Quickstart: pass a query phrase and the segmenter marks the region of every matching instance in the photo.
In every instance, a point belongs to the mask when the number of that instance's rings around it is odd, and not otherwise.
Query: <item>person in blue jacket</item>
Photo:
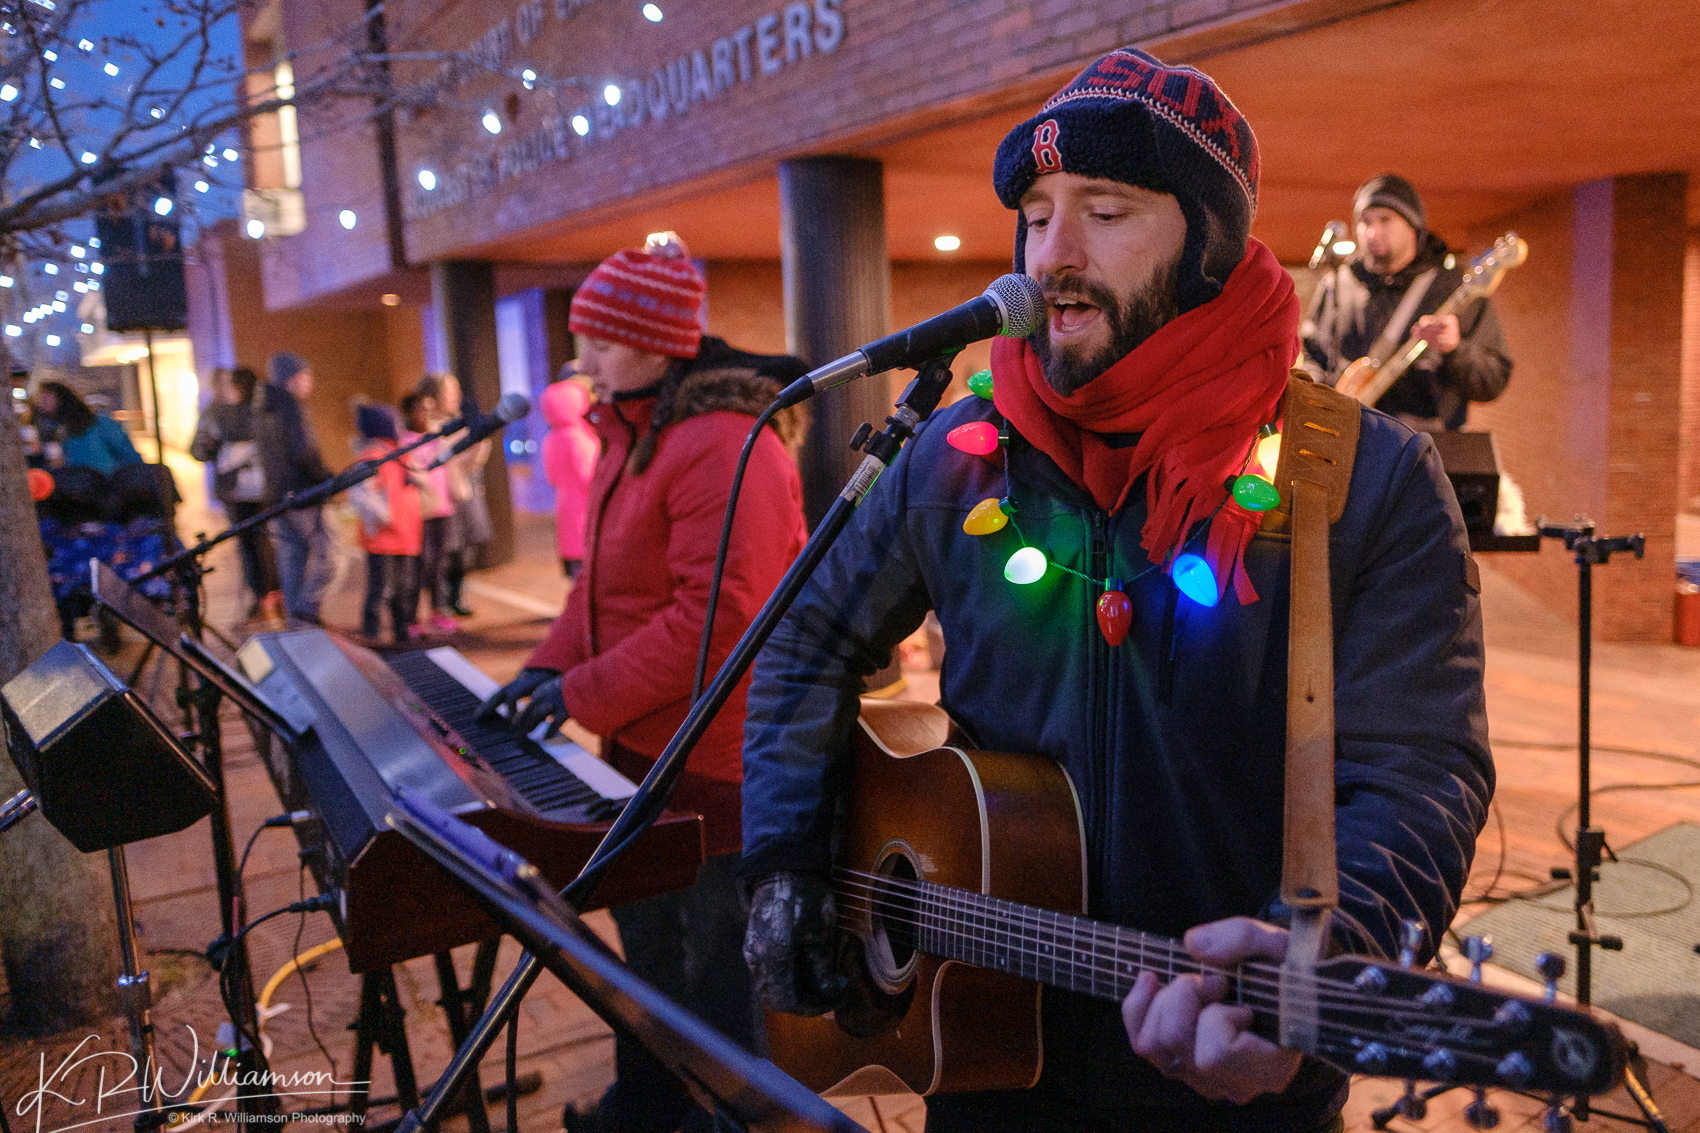
[[[1298,349],[1299,308],[1291,280],[1250,232],[1260,162],[1252,129],[1208,75],[1125,48],[1099,59],[1003,141],[995,165],[995,190],[1017,217],[1015,265],[1042,285],[1049,319],[1031,338],[994,344],[992,399],[969,397],[940,412],[874,487],[756,661],[746,721],[742,875],[753,896],[745,956],[769,1008],[807,1015],[828,1011],[843,987],[833,959],[832,830],[859,693],[897,645],[934,609],[948,647],[940,673],[940,702],[976,748],[1044,754],[1068,771],[1083,814],[1090,917],[1172,937],[1212,965],[1286,953],[1280,890],[1288,635],[1288,546],[1284,515],[1242,510],[1225,485],[1252,457],[1261,426],[1275,423]],[[1331,529],[1336,689],[1337,948],[1394,954],[1404,919],[1423,923],[1432,947],[1454,915],[1494,785],[1485,718],[1479,583],[1456,502],[1428,437],[1365,409],[1345,512]],[[1043,1071],[1034,1089],[929,1097],[927,1130],[1338,1130],[1347,1077],[1252,1034],[1248,1010],[1224,1003],[1220,977],[1180,976],[1165,984],[1146,973],[1121,1004],[1046,988],[1042,1005]],[[1116,645],[1094,616],[1099,597],[1118,588],[1132,605],[1131,629]],[[981,421],[1008,435],[990,459],[956,450],[946,434]],[[963,530],[968,511],[985,499],[1010,501],[1014,521],[988,535]],[[1028,586],[1008,581],[1004,565],[1023,544],[1043,552],[1050,566]],[[1183,594],[1170,574],[1183,552],[1204,560],[1206,588]]]
[[[142,459],[120,423],[105,413],[95,411],[70,387],[58,381],[46,381],[36,391],[34,402],[38,427],[44,440],[57,441],[61,448],[64,465],[91,467],[108,476],[121,465],[144,463]]]

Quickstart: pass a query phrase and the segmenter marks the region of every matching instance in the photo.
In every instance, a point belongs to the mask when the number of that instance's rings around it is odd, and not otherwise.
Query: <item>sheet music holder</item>
[[[101,560],[90,559],[91,589],[94,599],[151,642],[187,666],[235,704],[291,745],[313,725],[313,710],[290,691],[258,687],[221,660],[148,599],[138,593]]]
[[[769,1133],[867,1133],[863,1128],[767,1061],[747,1052],[634,975],[555,892],[531,864],[413,790],[402,789],[387,822],[478,896],[495,918],[547,968],[609,1024],[642,1043],[659,1062],[678,1077],[699,1103],[737,1128]]]

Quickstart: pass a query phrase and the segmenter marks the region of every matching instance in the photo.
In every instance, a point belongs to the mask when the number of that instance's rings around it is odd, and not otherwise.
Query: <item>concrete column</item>
[[[874,160],[829,155],[780,162],[781,242],[787,349],[814,366],[831,361],[887,333],[890,303],[890,268],[886,246],[882,166]],[[849,438],[864,420],[878,426],[891,409],[888,381],[867,377],[818,396],[810,403],[814,421],[801,460],[806,515],[811,528],[826,512],[862,457],[848,448]]]
[[[489,413],[501,396],[495,313],[496,293],[493,264],[482,261],[439,261],[431,263],[432,296],[450,369],[461,382],[464,396],[475,400],[481,412]],[[478,566],[488,567],[511,561],[514,555],[514,521],[502,434],[495,435],[485,467],[484,485],[494,536],[480,551]]]
[[[780,162],[781,246],[788,351],[816,366],[837,358],[888,332],[891,285],[886,241],[882,164],[875,160],[830,155]],[[890,382],[872,375],[819,395],[810,402],[813,418],[808,440],[800,455],[806,517],[811,528],[823,517],[863,457],[848,447],[849,438],[864,420],[878,427],[891,410]],[[896,657],[867,681],[870,691],[890,687],[902,677]]]

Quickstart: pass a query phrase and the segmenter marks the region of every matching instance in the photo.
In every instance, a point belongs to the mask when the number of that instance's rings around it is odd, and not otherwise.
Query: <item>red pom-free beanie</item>
[[[694,266],[680,254],[683,247],[674,243],[658,254],[636,249],[621,250],[599,264],[571,299],[569,331],[671,357],[695,358],[703,334],[698,315],[704,298],[704,285]]]

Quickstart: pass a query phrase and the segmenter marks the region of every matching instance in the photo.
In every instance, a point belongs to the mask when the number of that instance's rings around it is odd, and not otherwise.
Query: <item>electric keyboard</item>
[[[581,870],[635,785],[575,743],[539,743],[496,722],[476,721],[477,706],[498,685],[453,649],[395,654],[387,660],[320,629],[254,636],[237,655],[244,671],[261,692],[301,702],[313,723],[293,746],[260,732],[263,759],[285,808],[312,814],[294,827],[319,890],[336,896],[332,917],[356,973],[497,935],[500,930],[460,885],[386,824],[395,791],[411,787],[536,864],[554,885],[563,886]],[[590,907],[621,903],[691,886],[704,856],[700,815],[667,813],[613,866]]]

